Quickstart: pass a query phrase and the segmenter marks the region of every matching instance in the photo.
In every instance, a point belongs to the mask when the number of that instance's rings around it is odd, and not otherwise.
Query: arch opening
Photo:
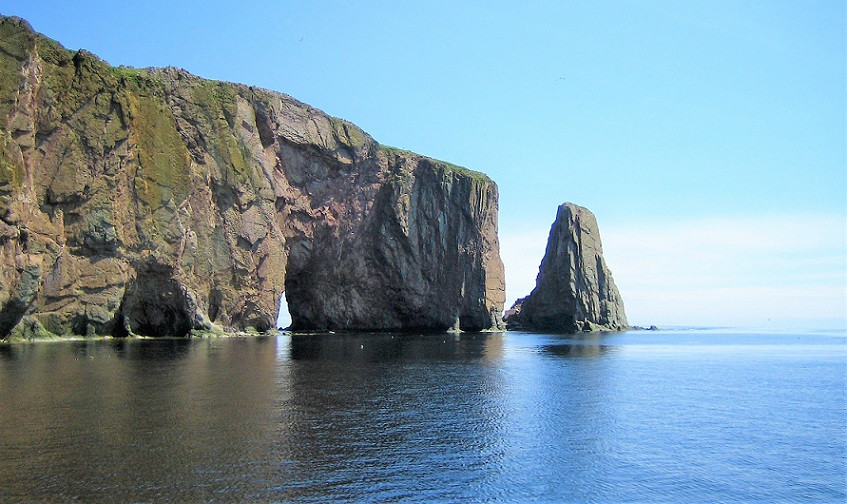
[[[285,292],[283,292],[280,297],[278,313],[277,320],[277,328],[281,330],[288,329],[292,324],[292,320],[289,309],[288,303]]]

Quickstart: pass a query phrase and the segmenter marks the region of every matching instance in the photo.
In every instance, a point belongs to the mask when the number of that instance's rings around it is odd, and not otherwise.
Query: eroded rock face
[[[588,209],[569,203],[560,206],[549,236],[546,251],[540,267],[535,288],[529,296],[518,300],[506,314],[505,318],[508,328],[565,332],[611,330],[622,330],[628,327],[622,299],[602,256],[602,246],[595,216]]]
[[[86,51],[72,52],[33,32],[24,20],[0,17],[0,338],[76,334],[117,335],[184,335],[195,329],[264,330],[274,327],[280,295],[285,289],[295,329],[446,329],[458,322],[463,330],[500,328],[505,281],[497,237],[497,186],[484,175],[415,154],[381,146],[359,128],[281,94],[242,85],[203,80],[178,69],[115,69]]]

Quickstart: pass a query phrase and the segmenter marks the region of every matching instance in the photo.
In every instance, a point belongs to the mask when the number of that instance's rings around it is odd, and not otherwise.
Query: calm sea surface
[[[838,332],[748,332],[725,330],[681,330],[584,336],[564,336],[522,333],[443,335],[306,335],[206,340],[119,340],[0,345],[0,501],[113,501],[136,502],[234,501],[611,502],[844,502],[847,498],[847,336]]]

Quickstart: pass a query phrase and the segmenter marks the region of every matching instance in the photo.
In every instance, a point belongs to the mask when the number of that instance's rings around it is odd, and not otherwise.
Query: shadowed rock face
[[[505,319],[509,328],[568,332],[604,330],[621,330],[628,327],[622,299],[602,256],[602,246],[595,216],[588,209],[569,203],[560,206],[549,236],[546,251],[540,267],[535,288],[530,295],[517,301],[507,313]]]
[[[500,328],[505,279],[497,239],[497,186],[482,174],[408,152],[379,145],[361,129],[281,94],[242,85],[204,80],[179,69],[115,69],[86,51],[72,52],[36,33],[20,18],[0,19],[0,338],[75,334],[122,335],[184,335],[195,329],[264,330],[274,327],[280,295],[285,289],[294,329],[443,330],[458,322],[463,330]]]

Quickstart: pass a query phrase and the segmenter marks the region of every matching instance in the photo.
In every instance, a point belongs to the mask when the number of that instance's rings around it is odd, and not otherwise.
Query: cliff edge
[[[114,68],[85,50],[73,52],[37,33],[21,18],[0,17],[0,339],[55,335],[184,336],[195,330],[263,331],[274,327],[280,296],[285,290],[294,329],[443,330],[454,326],[467,330],[502,329],[504,277],[497,236],[498,187],[485,175],[416,154],[382,146],[356,126],[279,93],[243,85],[205,80],[178,69]]]
[[[566,332],[612,330],[623,330],[628,327],[622,299],[602,256],[602,246],[596,218],[588,209],[566,202],[558,208],[556,219],[551,229],[544,257],[540,266],[535,288],[529,296],[518,300],[505,316],[507,326],[511,329],[522,329]]]

